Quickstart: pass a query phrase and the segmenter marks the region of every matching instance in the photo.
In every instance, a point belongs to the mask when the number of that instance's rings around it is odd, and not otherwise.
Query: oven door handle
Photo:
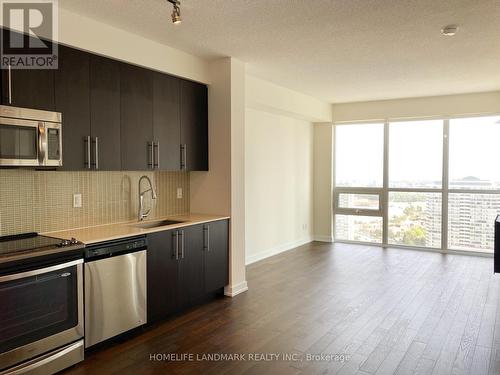
[[[62,264],[60,264],[53,266],[40,269],[33,270],[15,274],[3,276],[0,277],[0,283],[10,281],[16,280],[29,277],[38,275],[54,271],[83,263],[83,259],[80,259],[73,261]]]
[[[25,282],[17,283],[14,285],[7,287],[0,287],[1,291],[8,291],[26,287],[28,286],[37,284],[45,282],[56,279],[63,278],[70,276],[71,276],[71,272],[64,272],[64,273],[38,277],[36,279]]]

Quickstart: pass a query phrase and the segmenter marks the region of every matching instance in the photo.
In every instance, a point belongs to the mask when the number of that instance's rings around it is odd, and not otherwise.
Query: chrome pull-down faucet
[[[139,197],[139,201],[138,220],[141,221],[148,216],[151,210],[152,209],[150,209],[145,212],[144,211],[144,195],[149,192],[151,192],[151,198],[155,201],[157,197],[156,192],[151,181],[149,177],[144,175],[140,177],[138,187]],[[141,191],[141,183],[144,178],[148,183],[149,184],[149,188],[143,191]]]

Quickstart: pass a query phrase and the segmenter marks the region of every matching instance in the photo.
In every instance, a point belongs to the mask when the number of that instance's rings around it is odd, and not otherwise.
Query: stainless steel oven
[[[0,166],[6,166],[55,167],[62,166],[62,133],[61,114],[57,112],[53,112],[0,105]]]
[[[63,263],[6,275],[0,277],[0,374],[25,374],[54,373],[83,360],[84,351],[83,340],[84,333],[83,312],[83,259],[78,259]]]

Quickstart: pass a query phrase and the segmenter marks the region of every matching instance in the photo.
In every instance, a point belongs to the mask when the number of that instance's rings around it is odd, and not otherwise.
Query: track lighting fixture
[[[182,21],[180,9],[180,0],[166,0],[169,2],[173,5],[173,8],[171,16],[172,18],[172,22],[175,24],[180,24]]]

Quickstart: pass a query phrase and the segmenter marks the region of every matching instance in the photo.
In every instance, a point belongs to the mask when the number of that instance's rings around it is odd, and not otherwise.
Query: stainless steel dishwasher
[[[86,248],[84,273],[85,291],[85,344],[86,348],[147,323],[147,301],[146,290],[147,278],[146,274],[147,244],[146,237],[135,238],[109,242]]]

